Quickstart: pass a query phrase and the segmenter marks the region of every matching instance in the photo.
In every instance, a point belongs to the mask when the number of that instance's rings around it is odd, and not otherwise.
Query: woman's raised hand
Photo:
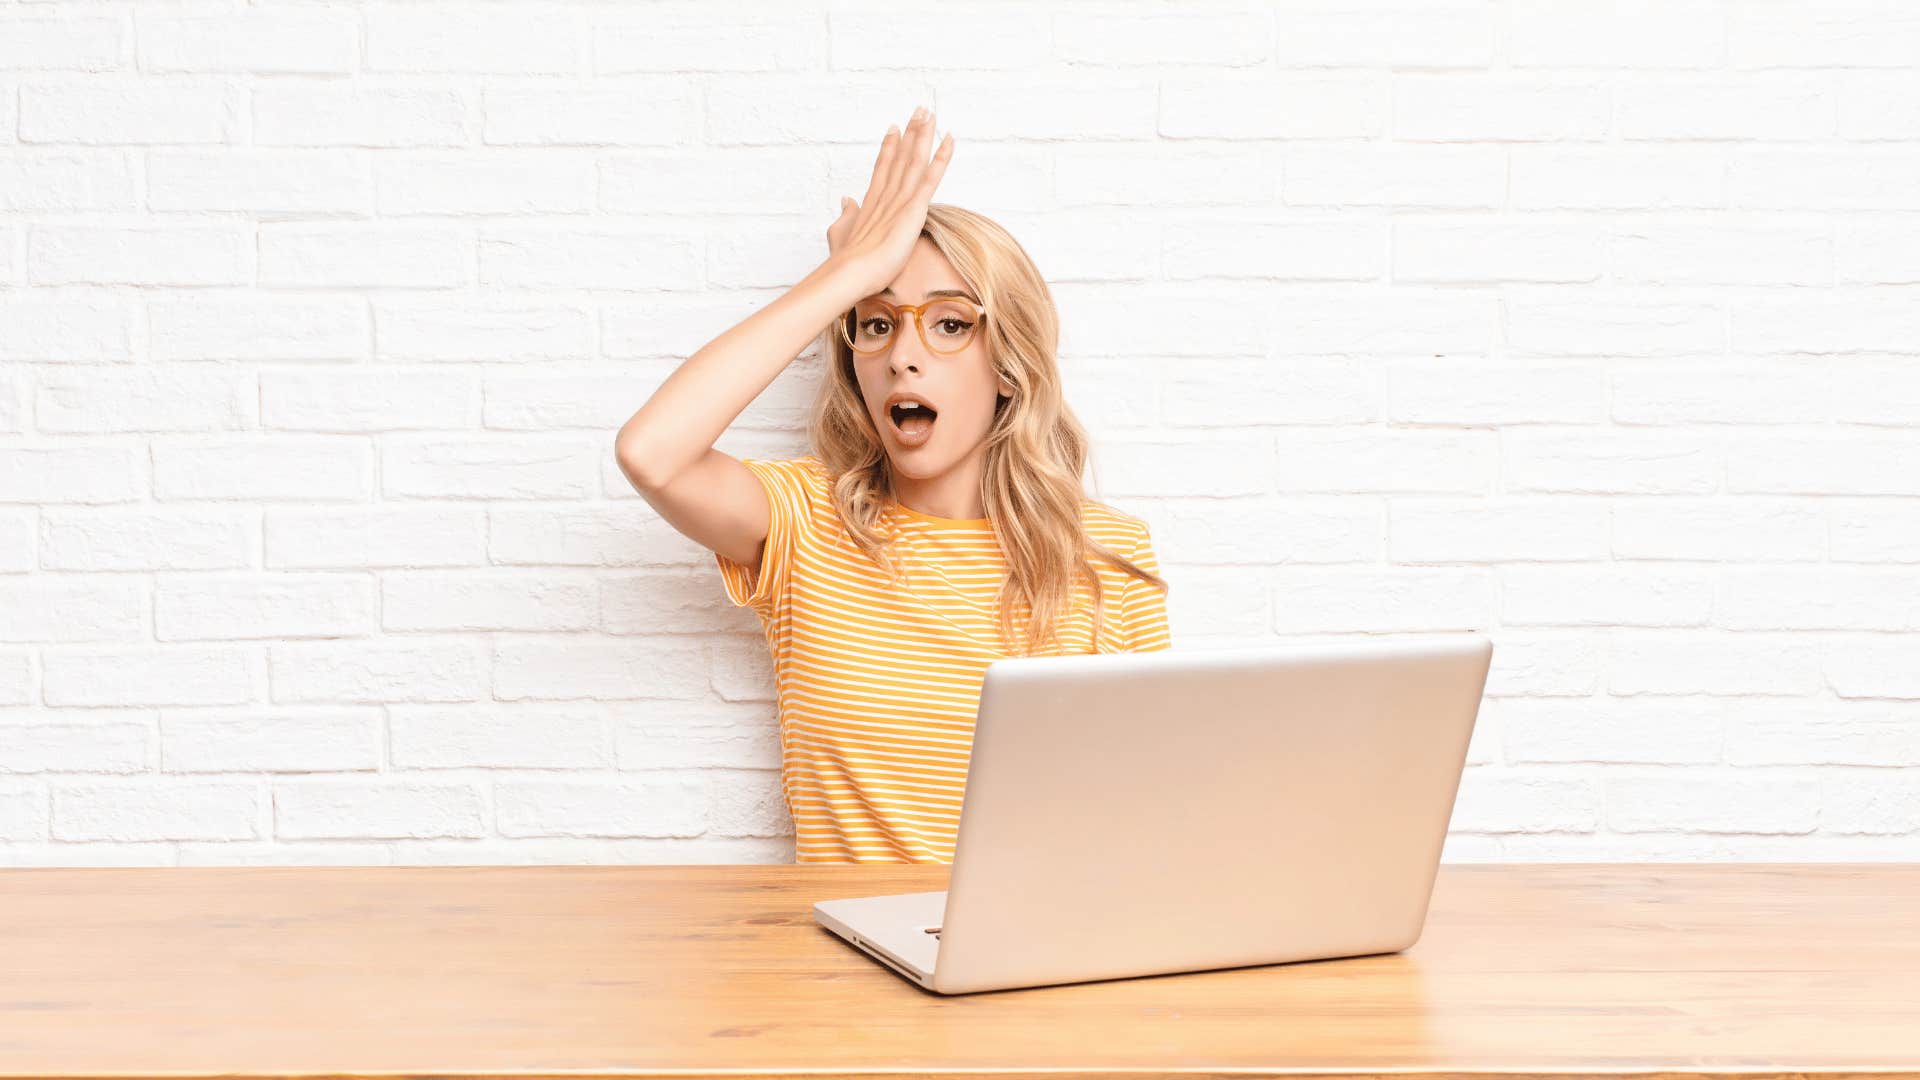
[[[887,287],[905,265],[924,225],[927,208],[952,156],[953,137],[949,131],[929,157],[934,115],[923,107],[916,109],[905,130],[897,133],[891,125],[882,141],[869,188],[860,203],[843,197],[841,214],[827,229],[830,259],[858,268],[852,271],[866,296]]]

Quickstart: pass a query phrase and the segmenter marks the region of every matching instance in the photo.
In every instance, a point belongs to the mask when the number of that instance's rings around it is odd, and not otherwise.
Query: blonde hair
[[[980,213],[931,202],[922,231],[979,297],[985,310],[985,342],[996,378],[1015,387],[1011,398],[998,398],[987,441],[980,496],[1009,570],[998,599],[1000,633],[1010,653],[1058,649],[1057,623],[1072,611],[1077,580],[1086,582],[1093,600],[1094,643],[1097,652],[1104,604],[1098,574],[1086,560],[1089,554],[1163,590],[1166,580],[1092,538],[1082,523],[1083,473],[1090,451],[1086,432],[1065,402],[1056,358],[1059,320],[1049,288],[1026,253],[1003,227]],[[886,451],[861,394],[850,349],[833,325],[824,333],[827,371],[810,417],[810,439],[832,482],[831,502],[850,539],[897,583],[902,576],[890,555],[893,538],[876,527],[888,499],[894,498]],[[1026,615],[1025,650],[1016,649],[1016,607]]]

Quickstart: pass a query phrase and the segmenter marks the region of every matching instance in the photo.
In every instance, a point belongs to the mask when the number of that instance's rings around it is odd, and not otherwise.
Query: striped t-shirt
[[[995,602],[1007,569],[988,519],[940,519],[889,501],[879,528],[894,535],[893,559],[907,577],[900,589],[847,536],[830,502],[830,477],[817,457],[744,461],[769,494],[770,526],[757,576],[745,565],[715,553],[728,598],[758,614],[773,660],[785,797],[795,828],[797,862],[951,863],[984,671],[992,660],[1010,655],[1000,638]],[[1089,555],[1102,584],[1105,609],[1099,652],[1163,650],[1171,647],[1163,590]],[[1092,537],[1146,569],[1159,573],[1146,522],[1094,500],[1082,500],[1082,521]],[[1074,583],[1075,607],[1057,617],[1060,653],[1092,653],[1090,595],[1085,582]]]

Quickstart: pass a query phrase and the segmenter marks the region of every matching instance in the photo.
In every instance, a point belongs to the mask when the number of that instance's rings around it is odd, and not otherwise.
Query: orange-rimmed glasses
[[[865,356],[889,351],[903,322],[911,317],[921,342],[929,351],[940,354],[955,353],[967,347],[978,334],[985,318],[985,309],[964,297],[941,297],[916,305],[896,305],[877,298],[862,299],[838,321],[840,336],[855,353]]]

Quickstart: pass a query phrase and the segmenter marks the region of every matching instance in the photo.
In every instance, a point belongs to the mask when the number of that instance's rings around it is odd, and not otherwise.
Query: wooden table
[[[1379,1073],[1795,1077],[1847,1073],[1920,1078],[1920,864],[1443,864],[1422,940],[1400,954],[943,997],[917,989],[811,921],[814,900],[945,888],[948,866],[718,866],[90,868],[0,870],[0,1076],[503,1076],[1362,1076]]]

